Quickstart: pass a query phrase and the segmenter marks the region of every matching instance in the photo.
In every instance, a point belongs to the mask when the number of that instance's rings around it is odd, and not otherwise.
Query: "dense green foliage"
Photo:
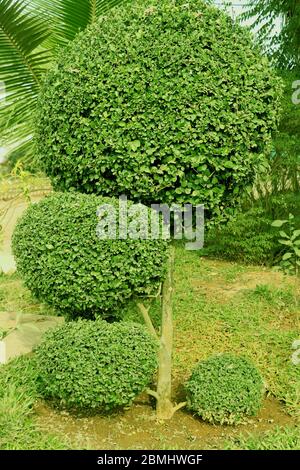
[[[51,178],[56,189],[75,189],[88,193],[96,193],[107,196],[128,194],[132,200],[140,200],[145,203],[156,202],[203,203],[207,210],[207,217],[225,217],[232,212],[246,186],[252,185],[256,171],[261,165],[265,148],[270,142],[270,135],[275,126],[282,85],[257,49],[252,45],[250,35],[221,11],[198,0],[188,3],[184,0],[141,0],[114,10],[76,38],[61,55],[57,65],[48,75],[39,100],[36,138],[37,154],[45,171]]]
[[[116,317],[127,299],[136,294],[145,294],[151,292],[164,276],[167,253],[167,242],[161,240],[123,239],[99,239],[96,230],[99,220],[96,213],[98,207],[104,204],[112,204],[118,216],[118,200],[76,193],[56,193],[29,207],[17,226],[13,238],[13,246],[19,272],[22,276],[26,285],[40,301],[44,301],[53,306],[59,311],[72,317],[83,316],[87,318],[93,318],[99,315],[103,317]],[[139,219],[137,213],[129,215],[128,228]],[[151,210],[144,208],[149,216]]]
[[[242,357],[237,357],[230,354],[222,354],[224,355],[215,356],[198,363],[186,385],[189,409],[194,412],[202,418],[213,423],[230,424],[236,424],[240,422],[247,416],[254,416],[258,411],[262,403],[263,393],[263,384],[261,376],[255,366],[248,360]]]
[[[279,131],[275,140],[275,146],[277,154],[281,156],[286,165],[286,170],[281,172],[285,174],[288,168],[290,169],[289,177],[292,183],[291,188],[295,191],[300,191],[299,177],[300,169],[300,104],[296,104],[298,97],[300,96],[298,91],[300,87],[299,81],[300,77],[299,73],[293,72],[295,73],[287,73],[283,74],[283,77],[285,85],[285,90],[282,104],[283,108],[283,112],[279,127]],[[297,88],[295,85],[296,81],[298,83]]]
[[[156,367],[156,359],[157,345],[144,326],[132,323],[110,323],[100,320],[94,321],[82,320],[71,322],[49,333],[37,350],[38,387],[45,398],[52,399],[66,407],[89,408],[101,409],[107,411],[129,405],[138,394],[144,390],[151,380]]]
[[[205,241],[205,248],[201,253],[225,260],[238,261],[249,264],[256,264],[271,265],[277,262],[282,253],[284,254],[283,248],[278,242],[278,235],[276,230],[272,226],[272,222],[276,219],[283,219],[288,218],[290,212],[295,214],[295,225],[300,227],[300,194],[288,193],[265,197],[256,202],[254,206],[248,210],[239,214],[225,225],[213,228],[207,233]]]

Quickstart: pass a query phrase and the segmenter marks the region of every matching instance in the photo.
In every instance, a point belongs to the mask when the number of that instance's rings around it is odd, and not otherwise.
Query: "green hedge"
[[[13,236],[13,247],[18,269],[26,285],[40,301],[45,301],[59,311],[72,317],[82,316],[87,318],[104,317],[118,317],[125,302],[135,294],[150,294],[162,280],[165,274],[167,253],[167,242],[160,240],[123,239],[109,240],[99,239],[96,232],[98,222],[97,209],[101,204],[112,204],[118,217],[118,200],[77,193],[55,193],[36,204],[31,205],[19,222]],[[133,214],[128,222],[137,220]],[[146,209],[146,213],[150,214],[150,209]]]
[[[157,345],[144,326],[132,323],[114,323],[110,324],[101,320],[92,321],[80,319],[76,322],[70,322],[49,333],[36,351],[38,389],[43,396],[65,407],[74,408],[92,408],[107,411],[130,405],[134,398],[145,389],[151,380],[156,368]]]
[[[252,416],[256,415],[262,405],[263,393],[263,383],[260,374],[254,365],[246,359],[242,357],[237,357],[230,354],[222,354],[198,363],[186,385],[188,404],[188,408],[203,419],[213,423],[228,424],[237,424],[241,422],[248,416]]]
[[[65,190],[76,189],[82,192],[113,196],[125,193],[133,200],[147,204],[154,202],[200,203],[206,205],[207,217],[231,214],[246,185],[251,186],[276,122],[281,93],[281,83],[252,42],[250,34],[219,9],[205,4],[202,0],[190,2],[183,0],[140,0],[115,9],[77,37],[62,53],[57,65],[48,75],[39,99],[37,120],[36,151],[43,168],[50,177],[56,189]]]

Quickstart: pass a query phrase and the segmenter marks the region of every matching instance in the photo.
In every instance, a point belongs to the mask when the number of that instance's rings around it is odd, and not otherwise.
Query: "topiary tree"
[[[51,179],[56,189],[63,190],[75,189],[87,193],[95,193],[108,196],[126,194],[134,201],[151,202],[204,204],[208,216],[225,218],[231,214],[245,188],[252,185],[256,172],[260,167],[276,123],[281,89],[280,82],[252,42],[250,34],[217,8],[198,0],[188,3],[184,0],[139,0],[114,10],[76,38],[63,52],[56,67],[48,74],[39,101],[37,118],[36,151],[43,168]]]
[[[184,0],[138,0],[103,17],[86,32],[80,35],[63,53],[57,65],[49,74],[40,97],[37,115],[36,151],[43,167],[57,190],[72,190],[109,196],[128,195],[132,201],[152,202],[204,204],[209,219],[227,219],[238,204],[245,188],[252,185],[256,173],[264,159],[277,119],[281,84],[252,43],[250,35],[218,9],[198,0],[188,3]],[[168,276],[163,286],[162,317],[157,391],[149,391],[157,400],[158,418],[169,418],[182,404],[174,407],[171,400],[172,318],[172,255],[170,259]],[[146,307],[141,304],[140,308],[152,334],[156,335]]]
[[[157,350],[157,343],[142,325],[131,323],[110,323],[100,320],[92,321],[80,319],[76,322],[70,322],[48,333],[43,342],[36,351],[36,365],[38,390],[46,398],[70,408],[91,408],[110,411],[120,407],[128,406],[138,394],[144,390],[151,380],[157,366],[156,354]]]
[[[262,379],[260,373],[256,368],[248,359],[228,354],[222,354],[198,363],[186,385],[188,408],[203,419],[213,423],[230,424],[238,424],[248,416],[252,416],[256,415],[262,404],[264,388]]]
[[[105,203],[113,206],[118,221],[118,200],[77,193],[54,193],[36,204],[31,205],[18,223],[13,236],[13,247],[18,269],[26,285],[39,300],[47,302],[61,312],[73,318],[80,316],[88,318],[102,317],[107,318],[111,317],[118,318],[126,300],[135,295],[148,294],[161,283],[166,271],[165,263],[167,258],[167,242],[162,240],[124,239],[99,239],[96,231],[99,221],[96,210]],[[135,222],[138,212],[129,216],[128,224]],[[150,215],[151,209],[144,208],[146,212]]]

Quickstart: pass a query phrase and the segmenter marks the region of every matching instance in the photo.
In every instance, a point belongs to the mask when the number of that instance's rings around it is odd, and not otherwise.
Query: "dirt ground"
[[[266,400],[263,409],[257,417],[248,420],[248,424],[237,426],[220,426],[208,424],[185,411],[178,411],[169,422],[156,422],[154,412],[147,397],[142,397],[129,410],[124,411],[122,415],[118,414],[104,417],[99,415],[90,417],[73,415],[65,411],[57,411],[41,402],[36,409],[39,417],[38,423],[42,430],[66,436],[72,446],[89,449],[115,450],[120,449],[218,449],[222,448],[222,442],[241,433],[263,432],[279,425],[292,425],[296,422],[287,415],[277,400],[270,398]]]

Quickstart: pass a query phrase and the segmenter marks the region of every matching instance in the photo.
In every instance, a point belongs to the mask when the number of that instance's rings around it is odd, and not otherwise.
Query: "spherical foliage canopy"
[[[157,202],[197,203],[204,204],[210,217],[230,213],[245,187],[253,183],[255,172],[262,162],[265,146],[269,144],[271,132],[275,127],[281,84],[252,43],[250,34],[217,8],[206,4],[201,0],[139,0],[115,9],[77,37],[62,54],[57,66],[49,73],[40,96],[37,121],[36,150],[43,167],[52,180],[55,187],[62,190],[74,188],[82,192],[111,196],[125,193],[133,200],[139,200],[144,203]]]
[[[13,238],[13,247],[17,263],[17,267],[24,280],[25,284],[39,300],[47,302],[58,310],[72,317],[82,316],[88,318],[100,317],[117,317],[125,301],[133,295],[153,292],[164,277],[167,254],[167,242],[159,239],[100,239],[97,230],[100,220],[97,213],[100,207],[106,208],[108,204],[115,210],[116,226],[118,226],[119,214],[119,200],[77,193],[54,193],[36,204],[32,204],[17,225]],[[129,212],[132,205],[128,204],[128,231],[135,222],[139,223],[138,211]],[[152,211],[144,206],[145,218]]]
[[[223,354],[198,363],[186,385],[188,404],[189,409],[193,411],[203,419],[213,423],[230,424],[236,424],[242,421],[246,417],[255,415],[258,411],[262,403],[264,386],[260,374],[254,365],[248,360],[242,357],[237,357],[230,354]]]
[[[135,397],[149,385],[156,368],[156,362],[157,344],[144,327],[133,323],[110,323],[100,320],[92,321],[80,319],[76,322],[70,322],[49,333],[36,351],[37,376],[38,387],[43,396],[67,407],[86,408],[97,408],[108,411],[115,408],[129,405]]]

